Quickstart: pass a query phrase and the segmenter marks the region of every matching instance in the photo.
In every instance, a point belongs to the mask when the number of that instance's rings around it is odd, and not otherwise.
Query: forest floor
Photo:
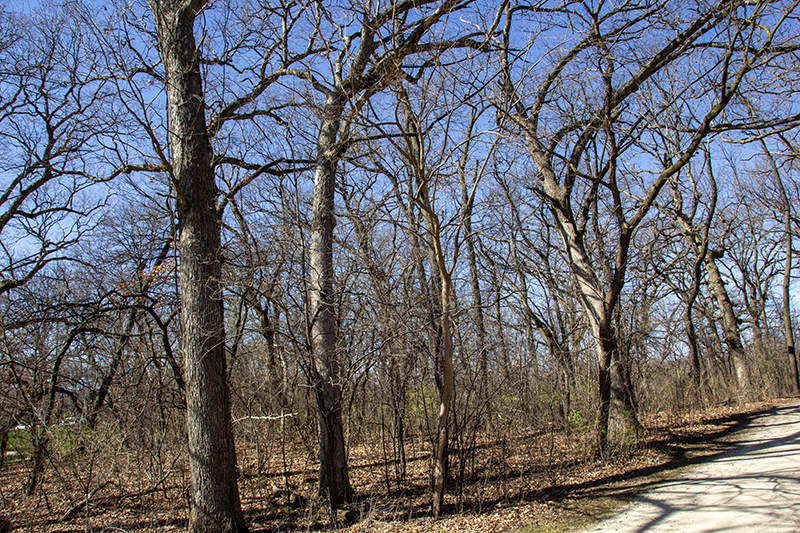
[[[504,435],[503,439],[477,443],[465,464],[471,475],[460,484],[454,478],[447,495],[444,516],[437,520],[430,518],[429,452],[410,447],[406,481],[400,489],[389,481],[388,466],[377,460],[367,448],[351,450],[350,470],[357,501],[338,512],[335,525],[324,502],[312,497],[311,487],[287,492],[276,488],[277,476],[244,476],[240,482],[243,508],[251,533],[290,531],[400,532],[405,533],[442,532],[516,532],[525,533],[577,531],[615,512],[645,490],[674,475],[677,469],[705,461],[734,447],[733,434],[757,415],[786,402],[777,401],[720,406],[684,416],[664,415],[644,420],[645,430],[635,444],[617,452],[608,460],[587,460],[588,434],[560,431]],[[0,475],[0,532],[8,520],[12,530],[48,533],[107,532],[166,532],[186,529],[186,480],[185,471],[149,486],[139,481],[126,481],[124,471],[104,472],[93,464],[53,465],[35,496],[23,495],[28,473],[25,463],[8,460]],[[308,470],[296,475],[310,483],[314,476],[313,463]],[[459,461],[451,459],[451,469],[458,478]]]

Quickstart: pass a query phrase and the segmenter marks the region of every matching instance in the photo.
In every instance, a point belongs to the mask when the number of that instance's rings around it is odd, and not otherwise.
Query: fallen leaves
[[[645,421],[646,435],[603,462],[587,460],[586,435],[562,431],[526,432],[481,435],[470,448],[453,446],[444,518],[430,519],[430,453],[428,443],[410,438],[407,445],[408,466],[405,481],[399,481],[395,465],[381,461],[376,446],[358,446],[350,451],[351,479],[358,500],[337,515],[336,529],[350,533],[365,532],[421,533],[426,532],[458,532],[567,531],[603,517],[677,467],[712,456],[725,449],[733,431],[745,422],[747,415],[770,407],[764,403],[720,407],[677,419],[657,416]],[[172,463],[172,469],[154,484],[146,484],[133,464],[121,465],[119,458],[93,456],[94,481],[84,488],[69,474],[80,470],[79,458],[71,458],[76,464],[49,464],[45,482],[34,497],[23,496],[28,473],[25,464],[16,460],[5,467],[0,492],[1,514],[9,517],[13,529],[47,533],[83,531],[165,532],[183,530],[186,526],[188,480],[183,462]],[[252,532],[297,530],[316,531],[332,529],[329,510],[314,494],[315,462],[305,453],[292,458],[292,475],[244,475],[240,483],[244,510]]]

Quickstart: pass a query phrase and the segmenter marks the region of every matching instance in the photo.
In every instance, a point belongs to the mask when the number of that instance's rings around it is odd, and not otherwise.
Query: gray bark
[[[150,0],[150,4],[156,23],[160,50],[166,75],[172,143],[172,178],[178,202],[182,341],[186,385],[187,425],[191,485],[190,494],[189,532],[243,532],[247,530],[242,513],[237,482],[236,459],[232,428],[230,395],[227,381],[221,271],[221,228],[216,203],[217,191],[212,163],[212,149],[206,123],[203,83],[199,67],[199,52],[196,46],[193,28],[195,18],[204,5],[199,1]]]
[[[314,366],[314,383],[318,412],[320,456],[319,489],[320,495],[330,498],[330,504],[333,509],[352,500],[347,464],[342,413],[342,388],[340,363],[336,343],[334,304],[333,233],[335,224],[334,199],[337,161],[336,146],[344,104],[343,97],[331,93],[326,102],[317,143],[317,156],[309,254],[310,277],[309,294],[310,344]]]
[[[564,154],[555,154],[558,147],[540,127],[540,115],[571,60],[593,46],[598,38],[607,42],[616,35],[595,35],[596,27],[555,65],[538,88],[531,102],[526,102],[518,91],[519,84],[512,78],[511,31],[512,8],[507,4],[506,11],[503,47],[500,54],[502,86],[508,108],[505,118],[522,129],[528,154],[537,171],[538,191],[545,201],[559,230],[571,269],[575,277],[585,313],[595,344],[598,361],[599,396],[596,429],[596,453],[606,454],[608,442],[608,427],[611,397],[611,366],[613,353],[617,349],[612,317],[624,284],[630,243],[635,230],[650,210],[667,180],[679,173],[695,154],[711,131],[712,124],[732,99],[746,74],[755,64],[755,55],[742,63],[738,71],[725,73],[718,99],[699,121],[690,141],[650,184],[633,210],[625,211],[622,204],[623,190],[617,180],[617,160],[621,153],[615,139],[614,118],[626,101],[657,73],[661,71],[727,16],[728,4],[722,2],[702,12],[627,78],[613,79],[617,73],[614,56],[604,47],[605,59],[601,66],[605,93],[602,97],[602,105],[581,121],[581,127],[571,126],[577,134],[575,143]],[[610,209],[616,219],[615,256],[612,260],[612,278],[601,284],[596,266],[586,248],[585,235],[586,211],[574,209],[576,183],[580,177],[578,170],[588,147],[597,140],[601,130],[605,135],[604,142],[608,152],[604,170],[582,203],[585,208],[595,202],[601,180],[612,205]],[[564,173],[556,173],[553,159],[570,162]]]
[[[790,374],[789,379],[790,393],[794,395],[800,394],[800,380],[791,313],[791,297],[790,293],[791,275],[793,264],[793,249],[792,220],[791,206],[781,176],[774,158],[768,149],[763,139],[761,145],[770,163],[773,177],[779,189],[784,227],[785,261],[782,288],[783,299],[782,304],[782,310],[787,359]]]
[[[732,361],[740,394],[748,392],[751,386],[749,372],[737,317],[715,260],[722,258],[723,252],[716,250],[709,250],[705,262],[706,269],[708,273],[709,285],[720,311],[720,322],[723,332],[723,341],[727,347]]]

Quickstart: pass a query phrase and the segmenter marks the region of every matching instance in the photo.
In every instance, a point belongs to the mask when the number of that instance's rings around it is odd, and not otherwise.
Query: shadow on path
[[[707,463],[686,471],[681,475],[666,482],[654,483],[658,487],[638,497],[636,503],[619,516],[601,523],[589,531],[598,532],[637,533],[665,531],[700,532],[726,532],[769,533],[800,531],[800,405],[795,404],[776,408],[754,418],[748,428],[739,435],[733,448],[719,454]]]

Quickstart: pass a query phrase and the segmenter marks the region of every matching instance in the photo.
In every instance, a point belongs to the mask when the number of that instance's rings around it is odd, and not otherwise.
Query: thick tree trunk
[[[611,404],[609,426],[609,440],[613,442],[626,442],[632,437],[638,437],[641,427],[637,416],[631,388],[629,361],[620,348],[616,341],[612,352],[611,375],[611,391],[610,398]]]
[[[315,390],[318,410],[320,457],[319,488],[320,495],[329,499],[332,510],[352,500],[345,449],[342,410],[342,388],[340,362],[336,344],[334,301],[333,234],[335,225],[334,202],[337,157],[335,153],[341,115],[344,104],[337,96],[329,96],[323,111],[323,117],[318,139],[313,207],[311,225],[311,240],[309,250],[310,278],[309,297],[310,343],[315,372],[313,385]]]
[[[684,308],[683,317],[686,329],[687,339],[690,355],[691,370],[690,374],[695,396],[699,398],[702,393],[702,369],[700,359],[700,353],[695,325],[692,314],[693,306],[688,303]]]
[[[710,249],[705,262],[709,280],[709,286],[715,298],[720,309],[721,319],[720,323],[723,329],[724,341],[733,362],[736,379],[740,394],[746,394],[751,386],[750,377],[737,318],[715,260],[722,257],[722,252]]]
[[[186,387],[188,444],[191,483],[190,498],[189,532],[246,532],[237,484],[236,459],[232,428],[230,395],[227,380],[223,307],[223,293],[221,285],[221,236],[220,217],[216,207],[217,191],[212,165],[212,150],[206,127],[204,97],[193,28],[194,19],[203,5],[199,2],[187,2],[151,0],[166,77],[173,153],[172,174],[178,200],[182,340]]]
[[[600,287],[600,283],[580,235],[573,223],[557,209],[554,214],[566,249],[568,253],[570,266],[577,282],[577,286],[592,334],[598,359],[598,414],[595,424],[595,455],[600,457],[608,455],[610,438],[618,438],[637,433],[638,425],[635,414],[628,407],[629,403],[626,399],[624,383],[617,379],[617,387],[613,381],[615,370],[612,366],[617,348],[616,332],[612,324],[612,318],[623,286],[625,265],[629,240],[629,236],[620,236],[616,262],[619,270],[616,281],[612,281],[604,292]],[[614,419],[613,435],[609,433],[612,410]]]
[[[595,339],[598,361],[598,383],[599,387],[598,414],[595,424],[595,448],[594,453],[598,458],[607,456],[609,449],[609,426],[611,406],[611,363],[614,346],[613,339],[609,336],[604,337],[602,333],[595,331]]]

